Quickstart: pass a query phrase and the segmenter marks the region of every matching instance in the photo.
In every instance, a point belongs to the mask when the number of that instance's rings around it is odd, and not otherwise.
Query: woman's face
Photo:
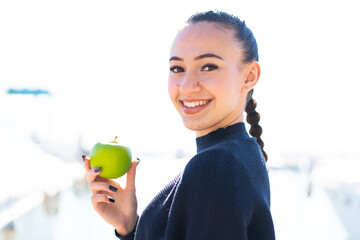
[[[226,127],[237,122],[243,121],[244,104],[247,92],[244,88],[244,84],[248,70],[247,64],[242,63],[243,56],[239,46],[235,41],[233,35],[233,31],[228,29],[220,29],[216,24],[205,22],[196,23],[188,25],[179,32],[172,45],[169,63],[170,67],[168,86],[168,92],[173,103],[182,118],[184,125],[190,129],[196,131],[197,137],[202,136],[219,128]]]

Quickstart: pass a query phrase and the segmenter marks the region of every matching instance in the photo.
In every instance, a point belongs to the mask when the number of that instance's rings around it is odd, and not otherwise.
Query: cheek
[[[228,75],[224,74],[223,74],[210,78],[206,79],[203,81],[204,85],[205,88],[213,95],[217,97],[221,97],[225,96],[230,92],[228,91],[233,91],[234,86],[231,80]]]
[[[176,101],[178,89],[176,81],[173,81],[175,80],[169,77],[168,82],[168,92],[169,96],[172,101],[173,102],[175,103]]]
[[[233,108],[234,104],[235,106],[239,100],[240,96],[240,89],[239,91],[240,84],[240,80],[235,79],[228,76],[224,76],[220,79],[216,79],[218,80],[210,85],[209,86],[209,90],[216,98],[218,103],[222,110],[228,109],[229,108]]]

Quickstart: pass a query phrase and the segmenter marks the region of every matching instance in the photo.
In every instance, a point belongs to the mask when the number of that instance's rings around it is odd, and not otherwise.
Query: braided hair
[[[248,63],[254,61],[259,61],[258,52],[258,48],[256,40],[251,30],[246,26],[245,21],[240,20],[239,18],[233,15],[220,11],[210,11],[206,12],[197,13],[191,16],[187,21],[188,24],[194,24],[198,22],[210,22],[218,25],[222,27],[234,30],[234,39],[239,45],[244,55],[243,62]],[[259,124],[260,118],[259,113],[255,110],[257,103],[252,97],[253,93],[253,89],[247,93],[247,97],[245,110],[247,114],[246,120],[251,126],[249,132],[251,136],[256,137],[258,143],[261,149],[264,156],[266,163],[268,158],[266,153],[263,148],[264,148],[264,143],[260,137],[262,133],[262,129]]]
[[[264,148],[264,143],[261,138],[262,131],[262,127],[258,124],[260,120],[260,114],[255,110],[257,105],[257,104],[256,100],[252,98],[252,95],[254,90],[253,89],[248,93],[247,98],[247,103],[245,108],[245,112],[247,113],[246,121],[251,125],[249,132],[251,136],[256,137],[258,143],[261,149],[264,156],[266,163],[268,158],[266,153],[263,148]]]

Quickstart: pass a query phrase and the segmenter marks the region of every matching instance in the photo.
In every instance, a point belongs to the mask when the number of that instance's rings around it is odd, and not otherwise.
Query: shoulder
[[[215,148],[211,148],[205,151],[200,152],[193,157],[186,166],[183,173],[183,178],[182,180],[184,184],[189,184],[208,185],[215,184],[219,179],[223,180],[220,182],[231,182],[235,176],[240,175],[246,174],[246,169],[245,162],[240,155],[228,150],[229,145],[225,146],[218,146]]]
[[[266,171],[265,161],[262,155],[261,150],[255,140],[250,138],[245,140],[240,140],[236,139],[230,140],[224,143],[218,144],[213,147],[198,153],[190,160],[185,169],[184,174],[188,174],[192,175],[192,173],[197,174],[215,174],[224,171],[229,174],[233,173],[237,175],[239,171],[242,172],[262,171]]]
[[[182,178],[182,184],[190,184],[198,189],[201,188],[206,188],[210,191],[214,190],[225,193],[236,189],[235,194],[243,194],[247,192],[248,195],[257,195],[257,196],[265,194],[269,197],[269,181],[265,163],[259,147],[256,142],[251,139],[247,140],[241,141],[236,140],[227,142],[226,144],[221,144],[202,152],[200,152],[191,159],[184,170]]]

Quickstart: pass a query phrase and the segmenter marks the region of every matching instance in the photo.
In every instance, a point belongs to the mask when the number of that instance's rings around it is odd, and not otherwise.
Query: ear
[[[254,62],[251,62],[248,69],[249,69],[245,79],[244,84],[241,91],[246,93],[253,89],[254,87],[257,83],[259,79],[261,71],[259,63],[256,61],[252,61]]]

